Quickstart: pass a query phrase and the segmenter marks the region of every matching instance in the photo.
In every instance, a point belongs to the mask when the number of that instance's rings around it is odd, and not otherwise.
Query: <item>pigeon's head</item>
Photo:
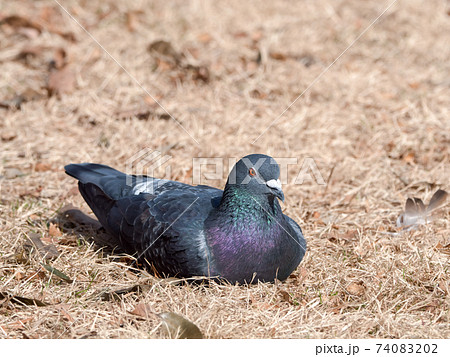
[[[230,173],[228,178],[227,185],[235,185],[250,191],[256,194],[261,194],[279,198],[284,202],[284,196],[279,178],[280,174],[279,164],[270,156],[259,154],[251,154],[238,161]]]

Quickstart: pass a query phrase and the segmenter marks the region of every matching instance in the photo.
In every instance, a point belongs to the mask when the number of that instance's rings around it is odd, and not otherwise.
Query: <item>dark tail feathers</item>
[[[91,183],[98,184],[100,179],[105,176],[118,176],[116,177],[126,176],[125,174],[108,166],[99,164],[91,163],[82,163],[80,164],[69,164],[64,167],[67,174],[77,179],[83,183]]]

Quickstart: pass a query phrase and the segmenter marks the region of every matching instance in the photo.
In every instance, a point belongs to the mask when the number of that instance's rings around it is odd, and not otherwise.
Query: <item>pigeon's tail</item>
[[[104,165],[89,163],[84,163],[80,164],[70,164],[64,167],[67,174],[79,180],[81,192],[82,185],[92,184],[96,186],[107,196],[111,199],[116,200],[121,198],[128,193],[132,187],[132,183],[135,179],[131,176],[125,174],[108,166]]]
[[[117,201],[122,197],[127,185],[127,175],[109,167],[104,165],[89,163],[83,163],[81,164],[72,164],[65,166],[66,173],[71,176],[79,180],[78,185],[80,193],[102,225],[110,234],[113,239],[116,236],[114,230],[109,224],[108,219],[110,213]],[[112,246],[120,244],[115,241],[108,245]]]
[[[101,177],[110,176],[124,177],[127,176],[123,173],[108,166],[99,164],[89,163],[82,163],[80,164],[69,164],[64,167],[67,174],[77,179],[83,183],[88,183],[88,182],[96,184],[100,183]]]

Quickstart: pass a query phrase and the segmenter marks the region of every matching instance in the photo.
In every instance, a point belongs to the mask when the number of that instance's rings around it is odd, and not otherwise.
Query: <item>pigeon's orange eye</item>
[[[254,168],[250,168],[249,171],[249,175],[251,176],[255,176],[256,174],[256,172]]]

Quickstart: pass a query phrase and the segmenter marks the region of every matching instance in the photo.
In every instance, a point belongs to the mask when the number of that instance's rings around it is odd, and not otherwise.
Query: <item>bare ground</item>
[[[389,5],[374,1],[274,1],[268,2],[150,1],[60,1],[63,5],[126,70],[128,74],[53,1],[25,1],[3,2],[0,11],[1,192],[0,261],[0,336],[7,338],[157,338],[166,336],[157,317],[144,319],[131,313],[139,303],[147,303],[153,312],[172,311],[195,322],[206,338],[450,338],[449,256],[450,210],[446,204],[431,224],[399,235],[389,235],[408,197],[419,197],[427,201],[438,188],[448,189],[450,133],[450,82],[449,9],[446,1],[397,1],[286,113],[280,115],[371,23]],[[298,269],[286,282],[248,286],[175,284],[134,268],[129,259],[100,252],[91,242],[95,233],[66,222],[57,213],[68,202],[89,213],[72,179],[63,173],[65,163],[97,161],[126,171],[131,157],[144,147],[170,154],[170,178],[193,183],[193,157],[224,157],[224,178],[201,182],[223,188],[230,159],[257,152],[280,158],[298,158],[298,164],[289,166],[284,212],[301,224],[308,242],[308,253]],[[53,244],[61,254],[48,264],[70,277],[70,284],[42,267],[43,259],[27,240],[36,232],[46,244]],[[314,179],[294,184],[304,158],[313,158],[327,185],[319,185]],[[123,294],[119,299],[101,300],[101,293],[139,285],[146,289]],[[161,39],[171,44],[174,51],[149,52],[149,45]],[[27,305],[14,300],[12,295],[44,301],[48,306]],[[67,69],[66,77],[49,80],[49,62],[54,59],[53,74]],[[174,122],[148,94],[152,94],[182,126]],[[11,21],[10,15],[19,15],[22,23]]]

